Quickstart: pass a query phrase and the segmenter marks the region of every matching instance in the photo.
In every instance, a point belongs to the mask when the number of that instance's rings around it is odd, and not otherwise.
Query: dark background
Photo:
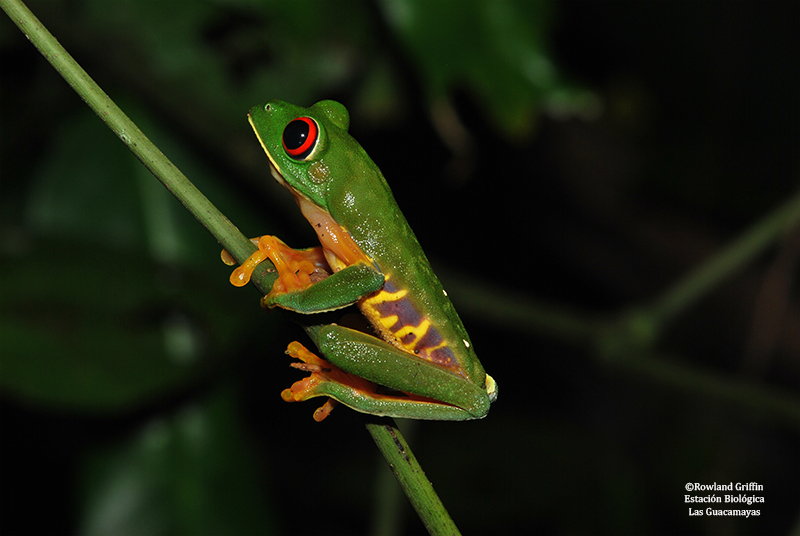
[[[461,531],[472,534],[788,534],[800,528],[800,308],[798,302],[800,239],[797,228],[754,257],[638,346],[621,331],[596,331],[606,338],[572,337],[557,319],[574,319],[584,336],[655,303],[676,283],[798,193],[800,132],[800,8],[797,2],[508,2],[492,1],[125,2],[48,0],[28,2],[32,10],[103,88],[246,235],[274,233],[296,247],[312,245],[315,237],[286,192],[274,183],[244,114],[253,105],[277,97],[305,106],[326,97],[342,101],[351,112],[351,132],[379,165],[460,313],[487,371],[499,382],[500,396],[486,420],[463,423],[419,422],[407,431],[409,442]],[[356,534],[374,531],[382,515],[397,534],[419,534],[422,526],[391,480],[357,413],[340,407],[321,425],[310,419],[316,403],[286,405],[278,393],[300,377],[283,353],[287,342],[305,335],[278,312],[261,312],[254,290],[230,288],[217,245],[85,106],[4,15],[0,31],[0,534]],[[760,483],[765,502],[756,518],[688,516],[685,483]]]

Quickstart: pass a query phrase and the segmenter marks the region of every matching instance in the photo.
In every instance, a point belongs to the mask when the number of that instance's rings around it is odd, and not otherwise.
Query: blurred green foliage
[[[99,445],[86,452],[83,485],[84,499],[80,532],[87,535],[130,534],[273,534],[275,529],[262,484],[257,475],[258,460],[242,432],[242,423],[229,388],[223,388],[206,399],[189,404],[171,416],[154,418],[132,436],[111,445]]]
[[[405,48],[422,81],[428,102],[445,103],[456,89],[469,91],[482,106],[481,111],[500,133],[512,139],[523,139],[530,135],[542,112],[563,116],[596,113],[599,104],[590,92],[566,85],[562,72],[552,58],[548,47],[553,21],[552,2],[523,0],[501,1],[469,1],[465,2],[413,0],[382,0],[380,4],[389,25]]]

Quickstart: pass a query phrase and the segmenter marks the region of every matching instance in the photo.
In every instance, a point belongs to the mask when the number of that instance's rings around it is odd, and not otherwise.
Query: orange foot
[[[309,376],[293,384],[291,388],[285,390],[280,394],[284,401],[291,402],[304,401],[317,396],[325,396],[327,387],[331,384],[338,384],[349,389],[365,393],[374,393],[376,388],[375,384],[352,374],[345,372],[311,352],[300,343],[296,341],[289,344],[286,353],[295,358],[299,359],[304,363],[292,363],[292,367],[309,372]],[[324,405],[318,408],[313,415],[314,420],[319,422],[325,419],[336,405],[338,401],[329,398]]]
[[[249,282],[253,272],[258,265],[266,259],[270,259],[274,265],[279,276],[273,285],[272,293],[284,293],[303,289],[310,285],[313,279],[326,276],[328,267],[321,247],[298,250],[291,248],[275,236],[266,235],[259,238],[257,242],[258,250],[251,255],[244,263],[233,271],[230,277],[230,282],[235,286],[240,287],[245,285]],[[233,264],[232,259],[228,251],[223,251],[222,257],[225,264]]]

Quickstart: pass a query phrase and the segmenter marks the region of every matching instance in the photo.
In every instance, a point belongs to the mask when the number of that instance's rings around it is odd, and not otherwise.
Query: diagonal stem
[[[785,203],[773,211],[705,263],[701,264],[673,286],[653,305],[650,311],[659,325],[667,322],[685,310],[720,284],[782,236],[787,234],[800,223],[800,191]]]
[[[433,536],[461,535],[441,501],[393,419],[366,416],[366,427],[388,464],[429,533]]]

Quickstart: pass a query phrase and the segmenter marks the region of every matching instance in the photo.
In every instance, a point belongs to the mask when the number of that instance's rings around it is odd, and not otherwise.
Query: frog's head
[[[326,194],[332,169],[340,159],[336,153],[348,145],[349,113],[343,105],[331,100],[320,101],[309,108],[300,107],[278,100],[273,100],[265,104],[253,107],[248,114],[249,121],[269,159],[272,176],[296,195],[298,194],[327,210]]]

